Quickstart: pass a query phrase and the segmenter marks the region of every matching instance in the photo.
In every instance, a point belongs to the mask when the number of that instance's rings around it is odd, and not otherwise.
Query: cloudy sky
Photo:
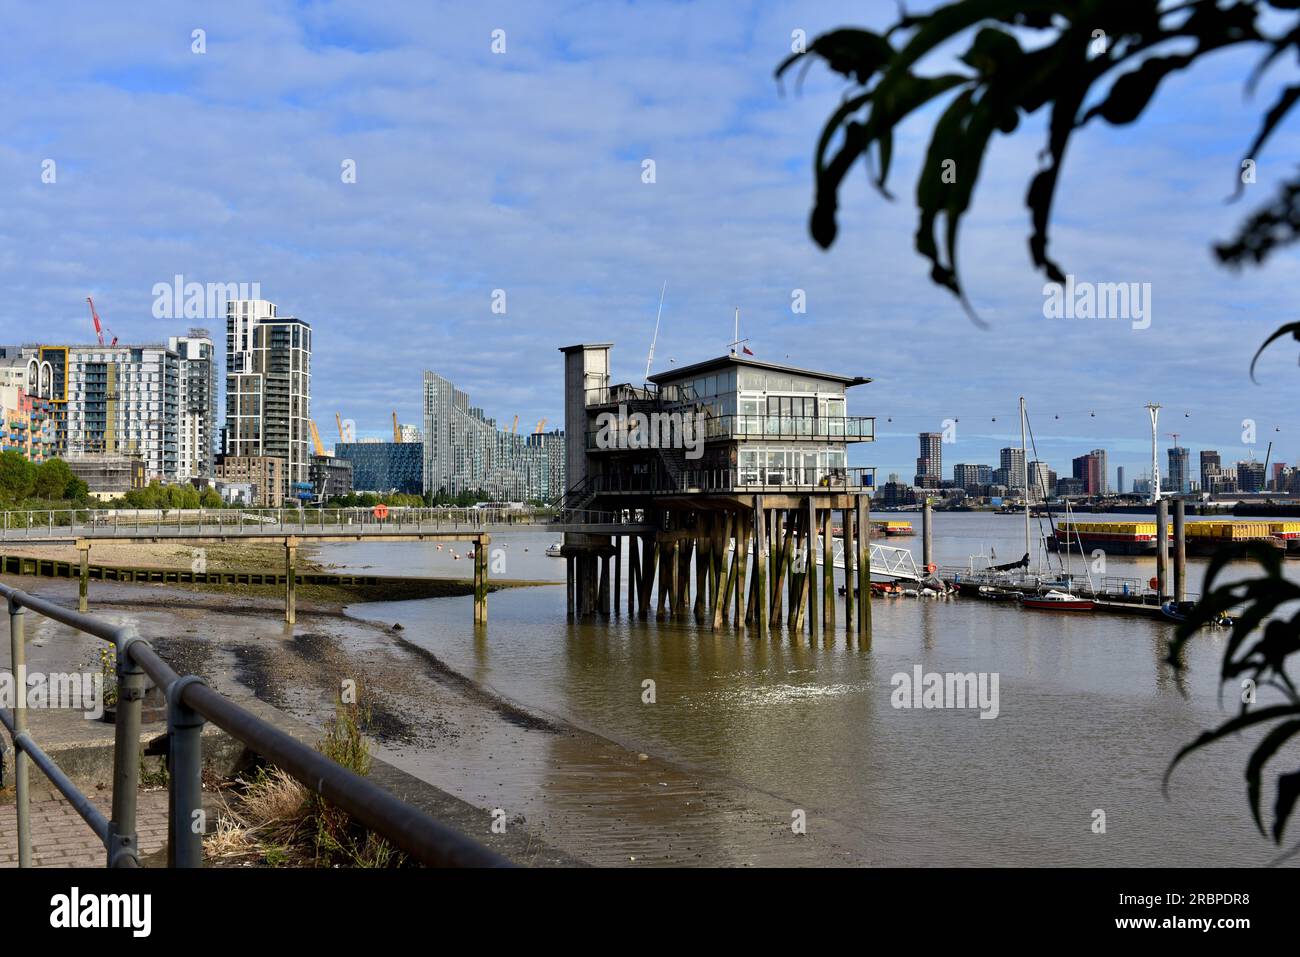
[[[613,341],[618,380],[642,376],[661,283],[668,282],[655,371],[722,353],[731,339],[734,308],[757,357],[873,377],[851,397],[850,412],[877,416],[881,440],[853,459],[911,476],[918,433],[958,419],[956,444],[944,447],[945,474],[956,461],[996,463],[997,449],[1018,440],[1017,396],[1026,395],[1042,458],[1067,475],[1070,458],[1100,445],[1134,477],[1149,461],[1148,400],[1164,404],[1161,432],[1179,431],[1181,444],[1262,459],[1272,438],[1274,462],[1300,459],[1295,342],[1275,346],[1252,385],[1246,371],[1254,348],[1279,323],[1297,319],[1295,255],[1239,277],[1214,266],[1208,250],[1295,168],[1296,136],[1284,129],[1261,158],[1244,203],[1226,205],[1241,152],[1279,85],[1296,80],[1282,69],[1249,101],[1240,80],[1252,60],[1228,53],[1167,85],[1140,128],[1089,128],[1072,146],[1058,203],[1053,252],[1082,281],[1151,283],[1151,325],[1044,318],[1042,278],[1030,268],[1023,196],[1043,139],[1041,115],[998,143],[986,163],[960,254],[973,301],[991,328],[975,327],[912,251],[914,175],[934,113],[917,118],[897,141],[893,204],[873,193],[861,171],[842,190],[841,240],[825,253],[807,238],[813,144],[846,85],[816,66],[800,91],[778,89],[772,69],[790,50],[792,33],[855,24],[883,27],[897,14],[893,0],[852,3],[234,3],[0,4],[3,98],[0,341],[91,342],[87,294],[122,341],[158,341],[198,324],[222,335],[222,319],[155,318],[157,282],[259,282],[263,296],[315,328],[313,416],[329,438],[336,410],[367,435],[386,436],[393,409],[405,423],[420,421],[420,371],[430,368],[461,384],[498,421],[561,420],[561,346],[584,340]],[[1242,419],[1257,422],[1257,446],[1242,444]],[[791,313],[795,289],[806,291],[807,314]],[[505,314],[492,312],[494,289],[505,291]],[[642,182],[645,159],[655,162],[655,183]],[[492,52],[495,30],[504,31],[505,53]]]

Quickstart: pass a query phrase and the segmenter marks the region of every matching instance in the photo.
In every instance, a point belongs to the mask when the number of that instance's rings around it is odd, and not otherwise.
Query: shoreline
[[[483,810],[483,833],[489,833],[493,810],[504,809],[509,822],[550,845],[588,863],[611,865],[673,865],[685,860],[718,866],[841,865],[868,863],[829,840],[790,834],[788,802],[710,772],[642,752],[548,714],[538,714],[451,667],[407,636],[400,622],[387,623],[346,614],[340,604],[301,601],[295,627],[278,620],[281,605],[276,598],[222,592],[167,585],[96,583],[91,593],[90,611],[111,619],[127,618],[179,673],[198,673],[223,694],[256,698],[319,729],[332,715],[341,681],[353,680],[372,714],[365,730],[377,756],[448,794]],[[89,664],[97,642],[41,619],[29,623],[29,666]],[[39,590],[43,596],[75,604],[77,582],[49,579]]]

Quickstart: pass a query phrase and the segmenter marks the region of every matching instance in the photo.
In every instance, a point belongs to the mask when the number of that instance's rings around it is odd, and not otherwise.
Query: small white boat
[[[562,542],[556,542],[547,547],[545,554],[550,557],[562,557]]]
[[[1047,610],[1080,611],[1092,611],[1095,605],[1091,600],[1078,597],[1068,592],[1053,589],[1040,596],[1025,596],[1021,602],[1023,607]]]

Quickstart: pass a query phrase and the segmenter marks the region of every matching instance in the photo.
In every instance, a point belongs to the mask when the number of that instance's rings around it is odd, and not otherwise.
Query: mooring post
[[[1162,498],[1157,501],[1156,505],[1157,575],[1157,601],[1163,603],[1168,591],[1168,501]]]
[[[485,624],[487,619],[488,571],[488,545],[491,539],[486,533],[481,533],[476,537],[475,548],[474,613],[474,624]]]
[[[298,539],[292,536],[285,539],[285,572],[286,576],[285,589],[285,621],[290,624],[296,623],[296,556]]]
[[[858,618],[858,632],[860,639],[870,640],[872,627],[872,606],[870,556],[870,539],[871,535],[869,497],[863,493],[856,496],[855,510],[857,515],[857,576],[859,611]]]
[[[598,594],[599,613],[605,617],[609,617],[611,608],[610,599],[611,556],[606,554],[596,556],[599,571]]]
[[[755,525],[754,540],[754,559],[755,623],[760,635],[767,635],[769,622],[769,602],[767,560],[769,546],[768,542],[766,517],[763,496],[755,495],[753,504]]]
[[[746,586],[747,553],[749,520],[743,509],[737,512],[736,520],[734,562],[736,571],[734,624],[742,633],[746,623],[748,592]]]
[[[1185,503],[1183,499],[1179,498],[1174,500],[1173,526],[1174,538],[1174,601],[1179,602],[1185,601],[1186,569],[1185,517]]]
[[[88,610],[89,564],[89,555],[90,543],[81,538],[75,543],[79,554],[79,611],[85,614]]]
[[[19,868],[31,868],[30,796],[29,791],[29,757],[19,740],[19,736],[25,736],[27,731],[27,680],[25,660],[25,609],[10,599],[8,606],[11,643],[11,668],[15,691],[12,709],[14,729],[14,746],[15,792],[19,862]]]
[[[923,564],[928,574],[929,566],[933,563],[932,522],[932,508],[930,498],[926,495],[922,513],[923,535]]]

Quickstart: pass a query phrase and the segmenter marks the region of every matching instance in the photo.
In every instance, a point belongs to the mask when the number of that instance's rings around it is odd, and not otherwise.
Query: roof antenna
[[[660,322],[664,297],[666,290],[666,279],[661,290],[661,295],[656,319],[656,323],[654,333],[648,355],[645,376],[645,380],[648,382],[651,370]]]

